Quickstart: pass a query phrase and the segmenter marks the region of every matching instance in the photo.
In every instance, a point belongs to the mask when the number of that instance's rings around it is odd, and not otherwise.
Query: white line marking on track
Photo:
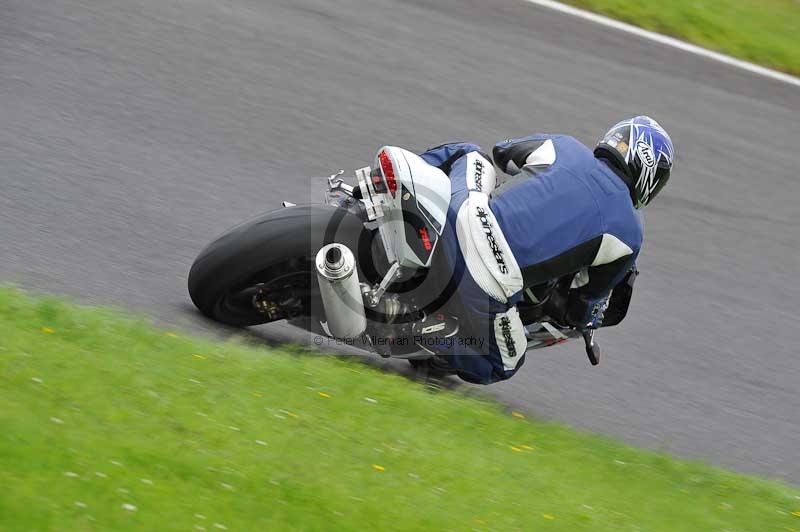
[[[551,0],[523,0],[529,3],[547,8],[586,20],[675,48],[725,64],[759,75],[796,86],[800,88],[800,78],[716,52],[661,34],[650,31],[600,15]]]

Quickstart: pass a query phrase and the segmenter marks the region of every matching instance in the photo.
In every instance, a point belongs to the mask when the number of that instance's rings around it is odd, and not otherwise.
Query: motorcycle
[[[449,302],[458,280],[430,274],[445,253],[436,253],[447,221],[446,217],[450,199],[450,182],[442,171],[425,163],[417,154],[395,147],[385,147],[379,152],[375,168],[365,167],[354,171],[355,184],[347,184],[341,171],[327,178],[326,198],[319,204],[297,205],[284,201],[282,207],[235,226],[210,243],[196,258],[189,273],[188,288],[192,301],[206,317],[238,328],[284,320],[336,340],[360,341],[359,345],[384,357],[406,358],[415,366],[437,354],[437,347],[458,337],[459,317],[450,310]],[[582,337],[591,365],[598,365],[600,352],[592,331],[578,331],[551,318],[552,310],[567,299],[573,274],[537,288],[535,300],[517,306],[526,329],[527,350],[540,349]],[[388,153],[402,163],[394,171]]]

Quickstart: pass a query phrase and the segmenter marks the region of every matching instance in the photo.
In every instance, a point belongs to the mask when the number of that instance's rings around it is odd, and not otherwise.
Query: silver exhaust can
[[[318,251],[315,261],[320,292],[327,322],[328,329],[333,337],[341,339],[351,339],[358,338],[366,329],[367,324],[359,280],[354,256],[350,249],[342,244],[332,243],[323,247]]]

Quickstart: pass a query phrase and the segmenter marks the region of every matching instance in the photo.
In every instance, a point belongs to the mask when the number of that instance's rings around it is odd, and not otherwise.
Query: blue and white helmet
[[[594,151],[596,156],[610,159],[625,175],[634,205],[637,209],[649,204],[665,185],[669,179],[674,159],[674,148],[671,138],[655,120],[646,116],[639,116],[620,122],[611,128],[598,143]]]

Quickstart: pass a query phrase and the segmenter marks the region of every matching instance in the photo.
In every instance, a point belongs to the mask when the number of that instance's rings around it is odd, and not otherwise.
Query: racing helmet
[[[632,200],[637,209],[649,204],[665,185],[669,179],[674,159],[674,148],[671,138],[655,120],[646,116],[638,116],[620,122],[612,127],[598,143],[594,151],[595,157],[607,159],[619,170],[630,191]]]

